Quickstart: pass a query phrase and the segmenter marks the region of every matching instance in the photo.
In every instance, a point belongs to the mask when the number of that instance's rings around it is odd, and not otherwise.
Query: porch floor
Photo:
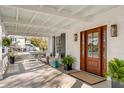
[[[36,59],[24,59],[26,60],[18,61],[13,65],[9,65],[6,75],[5,79],[0,81],[0,87],[3,88],[35,88],[94,88],[109,88],[111,87],[111,83],[109,81],[105,81],[98,84],[92,85],[92,86],[77,79],[68,75],[64,71],[55,69],[41,62]]]

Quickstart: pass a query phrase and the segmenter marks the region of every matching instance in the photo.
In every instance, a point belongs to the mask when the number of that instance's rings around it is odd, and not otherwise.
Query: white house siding
[[[80,69],[80,32],[85,30],[93,28],[104,25],[107,25],[107,60],[109,60],[115,57],[119,58],[124,59],[124,6],[120,6],[118,7],[117,7],[107,11],[107,12],[100,13],[100,14],[95,16],[91,22],[89,22],[82,24],[82,29],[77,31],[71,31],[65,32],[66,34],[66,54],[70,54],[74,56],[76,59],[76,61],[73,65],[74,68],[76,69]],[[110,32],[110,25],[112,25],[113,24],[117,24],[118,28],[118,36],[116,37],[111,37]],[[75,32],[76,33],[78,34],[78,40],[76,43],[73,38]]]

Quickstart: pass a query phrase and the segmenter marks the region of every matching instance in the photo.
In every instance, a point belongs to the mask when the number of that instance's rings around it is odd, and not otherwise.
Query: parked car
[[[37,47],[31,44],[25,44],[25,51],[38,51],[41,50]]]

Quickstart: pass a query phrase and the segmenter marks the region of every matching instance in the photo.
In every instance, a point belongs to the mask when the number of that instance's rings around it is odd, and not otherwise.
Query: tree
[[[48,45],[48,41],[46,39],[37,37],[32,37],[28,39],[31,40],[31,44],[33,44],[35,46],[40,48],[40,51],[42,48],[43,52],[45,50],[47,50]]]

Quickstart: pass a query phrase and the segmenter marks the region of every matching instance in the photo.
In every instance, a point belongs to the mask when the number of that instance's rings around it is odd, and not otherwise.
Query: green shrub
[[[70,65],[74,63],[75,59],[75,58],[70,55],[66,55],[68,56],[62,58],[62,63],[65,64]]]
[[[114,80],[116,80],[122,83],[124,83],[124,60],[119,60],[121,59],[114,58],[114,59],[109,61],[109,66],[108,64],[109,68],[109,69],[107,73],[107,76],[109,76]]]

